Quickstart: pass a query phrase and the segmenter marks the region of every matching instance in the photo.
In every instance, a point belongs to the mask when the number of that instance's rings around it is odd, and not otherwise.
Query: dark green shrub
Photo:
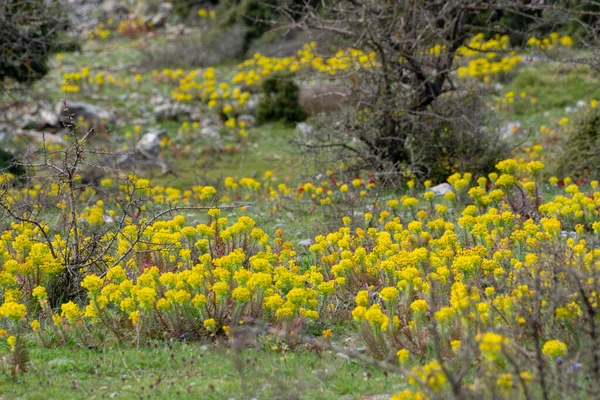
[[[299,89],[291,74],[275,74],[265,80],[262,84],[261,88],[263,95],[258,105],[257,114],[258,121],[262,123],[270,121],[282,121],[288,123],[298,122],[306,119],[307,115],[299,103]]]
[[[221,0],[218,5],[217,12],[218,19],[223,26],[229,26],[240,23],[245,25],[248,28],[245,39],[245,47],[247,50],[252,41],[258,39],[265,33],[274,27],[275,22],[280,19],[282,9],[286,9],[286,22],[289,22],[288,18],[298,19],[302,16],[307,5],[316,8],[319,4],[318,0]]]
[[[596,177],[600,176],[600,130],[600,109],[596,108],[591,108],[578,115],[569,130],[567,134],[559,143],[555,151],[555,156],[551,160],[550,171],[557,176],[564,176],[579,177],[585,175],[586,171],[589,176]]]
[[[0,148],[0,173],[9,173],[13,175],[17,178],[17,181],[21,181],[24,179],[26,172],[25,168],[21,165],[18,162],[14,155],[10,152]]]
[[[58,42],[67,25],[65,17],[61,7],[61,2],[49,2],[45,0],[2,0],[0,4],[0,82],[9,78],[21,82],[29,82],[43,76],[48,72],[47,59],[51,52],[60,47]]]

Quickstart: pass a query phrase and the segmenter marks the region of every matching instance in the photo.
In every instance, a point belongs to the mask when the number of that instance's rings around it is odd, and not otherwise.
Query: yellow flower
[[[379,296],[381,298],[385,301],[388,302],[393,302],[397,298],[399,294],[398,290],[394,287],[385,287],[380,291]],[[357,300],[357,304],[359,304],[358,302]],[[367,304],[362,304],[365,305]]]
[[[40,328],[40,324],[38,320],[37,319],[33,321],[32,321],[30,325],[33,331],[38,331]]]
[[[16,322],[17,322],[23,319],[26,313],[26,309],[25,305],[10,301],[4,303],[0,308],[0,315],[8,318]]]
[[[216,282],[213,286],[212,288],[214,292],[218,297],[222,297],[226,295],[229,289],[229,285],[225,282]]]
[[[322,332],[323,337],[327,338],[331,337],[332,333],[331,329],[327,329]]]
[[[244,303],[249,301],[252,297],[252,293],[248,288],[241,286],[235,288],[232,292],[232,298],[236,300],[241,303]]]
[[[192,299],[192,303],[194,306],[195,307],[199,308],[207,304],[207,300],[204,294],[198,294]]]
[[[284,300],[283,299],[279,294],[275,294],[265,298],[263,307],[268,310],[276,310],[284,304]]]
[[[211,318],[204,320],[203,325],[206,329],[210,331],[214,331],[216,329],[217,325],[216,321],[212,318]]]
[[[374,304],[368,309],[364,315],[365,319],[369,322],[375,327],[383,330],[387,329],[388,321],[388,317],[383,313],[379,304]]]
[[[93,297],[99,294],[104,284],[104,279],[101,278],[95,275],[87,275],[81,283],[82,287],[88,290],[88,296]]]
[[[421,313],[425,312],[428,308],[428,305],[426,301],[422,299],[418,299],[411,303],[410,307],[413,312],[417,312]]]
[[[43,300],[47,298],[47,292],[44,286],[37,286],[33,289],[32,294],[32,296],[36,298],[39,301]]]
[[[568,348],[566,344],[558,340],[552,340],[545,342],[542,348],[542,353],[550,358],[554,359],[560,356],[564,356],[567,352]]]
[[[61,312],[61,316],[66,318],[68,321],[72,322],[76,321],[79,317],[81,313],[78,306],[74,303],[71,301],[67,302],[69,303],[62,304],[61,308],[62,314]]]
[[[138,310],[134,311],[129,314],[129,318],[131,321],[133,325],[137,325],[140,316],[140,312],[141,311]]]
[[[357,321],[360,321],[365,319],[365,315],[367,311],[366,307],[362,306],[357,306],[352,312],[353,319]]]
[[[369,295],[367,290],[363,290],[358,292],[355,298],[355,301],[358,306],[362,306],[365,307],[369,305]]]
[[[10,346],[12,351],[13,350],[14,350],[16,346],[17,339],[16,337],[11,335],[7,338],[7,342]]]
[[[503,373],[498,376],[497,381],[498,382],[496,382],[498,386],[503,392],[508,393],[509,393],[513,385],[512,376],[510,373]]]
[[[410,354],[410,352],[406,349],[399,349],[396,354],[400,363],[405,363],[409,360]]]
[[[484,358],[490,361],[496,360],[500,357],[503,346],[508,345],[508,339],[503,337],[502,335],[491,332],[486,333],[477,335],[475,340],[480,341],[479,348]]]

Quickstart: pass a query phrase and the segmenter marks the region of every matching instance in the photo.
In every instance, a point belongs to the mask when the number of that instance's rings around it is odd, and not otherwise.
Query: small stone
[[[308,137],[313,136],[314,132],[314,127],[304,122],[301,122],[296,125],[296,132],[306,137]]]
[[[98,130],[116,125],[116,119],[113,113],[100,107],[84,102],[66,102],[60,101],[56,107],[56,113],[60,122],[65,126],[72,125],[78,125],[80,117],[88,123],[88,128],[94,127]]]
[[[452,188],[450,184],[446,183],[444,183],[434,186],[430,189],[436,196],[443,196],[447,193],[452,192]]]
[[[311,239],[304,239],[300,241],[299,240],[298,245],[301,247],[306,247],[304,248],[311,246],[313,244],[313,240]]]
[[[500,134],[502,138],[509,138],[515,135],[521,128],[521,123],[517,121],[509,121],[504,124],[500,129]]]
[[[560,235],[565,238],[570,238],[575,240],[578,239],[578,234],[574,231],[560,231]]]
[[[255,117],[251,115],[247,114],[241,114],[237,119],[239,123],[243,122],[247,128],[251,128],[255,126],[257,121]]]

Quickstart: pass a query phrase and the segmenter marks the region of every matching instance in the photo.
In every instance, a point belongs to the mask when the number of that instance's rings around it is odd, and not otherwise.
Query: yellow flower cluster
[[[56,330],[56,337],[119,326],[127,335],[153,337],[159,332],[196,332],[199,336],[223,334],[248,316],[276,324],[299,318],[310,324],[317,320],[326,325],[334,313],[354,299],[356,306],[344,312],[382,344],[377,348],[390,350],[386,356],[406,364],[412,358],[426,360],[411,373],[414,387],[425,384],[431,392],[443,392],[446,383],[438,365],[426,358],[434,340],[427,333],[434,321],[441,337],[442,352],[449,357],[461,357],[470,345],[484,368],[504,364],[505,356],[523,343],[532,306],[550,321],[542,332],[543,352],[550,359],[576,353],[578,344],[551,327],[584,324],[586,306],[579,295],[582,290],[593,307],[600,305],[595,274],[600,272],[600,252],[594,245],[600,226],[600,194],[597,182],[575,184],[569,179],[549,179],[547,201],[537,197],[539,217],[534,219],[511,208],[510,195],[534,185],[527,200],[534,201],[542,187],[543,162],[536,160],[510,159],[497,163],[497,172],[478,178],[469,173],[455,174],[447,179],[453,190],[444,196],[417,195],[414,183],[407,188],[412,194],[376,200],[371,207],[338,219],[338,228],[317,235],[305,251],[298,252],[279,229],[270,235],[242,210],[209,209],[201,222],[180,214],[148,224],[148,217],[166,205],[210,205],[242,199],[263,204],[276,217],[280,209],[330,207],[320,200],[327,197],[340,204],[362,198],[376,183],[359,178],[346,183],[334,181],[306,182],[294,189],[279,181],[273,171],[260,178],[225,179],[219,192],[214,186],[197,186],[184,190],[154,185],[148,180],[131,176],[127,183],[103,182],[104,189],[116,196],[128,196],[139,202],[141,216],[125,219],[119,231],[95,238],[101,244],[112,243],[100,263],[82,268],[80,284],[87,295],[85,300],[63,303],[58,310],[49,310],[46,289],[66,267],[61,262],[70,255],[71,241],[58,234],[57,228],[15,223],[0,235],[0,282],[4,299],[0,314],[16,323],[31,315],[27,325],[43,336],[47,330]],[[102,194],[89,187],[77,194],[79,222],[88,229],[119,212],[116,202],[97,200]],[[42,197],[61,202],[64,188],[50,185],[7,190],[7,197],[16,203]],[[497,386],[508,388],[521,378],[498,366]],[[569,272],[589,278],[578,280],[582,288],[571,288]],[[568,301],[550,301],[549,295],[559,287]],[[561,235],[563,229],[573,229],[572,235]],[[43,239],[48,232],[52,247]]]

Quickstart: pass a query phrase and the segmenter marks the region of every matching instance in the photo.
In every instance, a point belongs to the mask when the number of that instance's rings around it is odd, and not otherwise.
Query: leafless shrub
[[[473,173],[487,173],[497,160],[505,155],[506,145],[502,143],[476,88],[467,86],[457,78],[455,71],[459,48],[467,43],[473,32],[496,34],[520,35],[516,43],[523,43],[525,38],[581,19],[584,8],[580,2],[573,6],[566,2],[541,3],[498,1],[486,3],[457,0],[420,2],[406,1],[383,2],[365,1],[332,1],[321,2],[318,8],[306,3],[302,11],[304,17],[299,20],[292,17],[298,13],[297,9],[283,8],[282,13],[289,16],[290,26],[325,31],[346,39],[354,47],[376,54],[377,65],[370,68],[350,69],[347,75],[335,78],[348,86],[352,93],[343,112],[316,131],[315,139],[307,144],[306,149],[331,155],[356,169],[367,168],[387,177],[401,178],[403,173],[420,178],[444,179],[451,170],[465,170],[466,164]]]

